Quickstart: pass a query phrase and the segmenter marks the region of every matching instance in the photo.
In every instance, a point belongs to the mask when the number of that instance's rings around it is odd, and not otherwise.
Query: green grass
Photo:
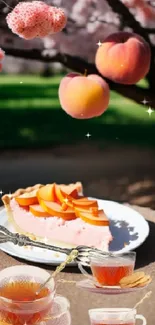
[[[0,132],[0,148],[13,147],[42,147],[56,145],[66,143],[75,143],[86,140],[85,134],[88,132],[92,135],[92,140],[103,142],[108,140],[116,141],[116,138],[125,143],[132,143],[146,145],[155,145],[155,139],[154,124],[155,122],[155,112],[149,117],[145,106],[136,104],[132,101],[120,96],[116,92],[111,92],[111,98],[109,108],[101,117],[88,120],[79,120],[73,119],[69,116],[61,109],[58,98],[58,87],[62,76],[58,76],[51,78],[45,78],[37,76],[15,76],[1,75],[0,80],[0,119],[1,123]],[[147,86],[143,81],[143,87]]]

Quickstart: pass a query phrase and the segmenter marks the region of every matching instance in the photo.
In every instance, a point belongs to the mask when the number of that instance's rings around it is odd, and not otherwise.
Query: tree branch
[[[97,74],[101,76],[102,77],[99,73],[94,64],[89,63],[78,57],[73,57],[67,54],[64,54],[58,53],[53,56],[49,55],[51,54],[45,50],[41,51],[37,49],[27,50],[9,48],[5,48],[3,47],[4,52],[5,51],[6,55],[27,59],[40,61],[48,63],[57,62],[61,63],[63,65],[71,70],[84,74],[85,70],[87,70],[87,74]],[[120,94],[134,101],[139,104],[143,101],[144,98],[151,102],[151,107],[155,109],[155,94],[152,93],[147,89],[142,88],[136,85],[127,86],[119,84],[117,84],[105,78],[104,78],[108,83],[111,90],[114,90]]]
[[[110,7],[112,8],[113,12],[117,13],[121,18],[125,25],[131,27],[133,31],[143,37],[149,44],[151,48],[152,55],[151,62],[150,70],[147,76],[147,80],[148,80],[151,91],[153,92],[153,91],[155,87],[155,81],[154,77],[155,73],[155,61],[154,63],[155,48],[151,43],[147,30],[148,29],[143,28],[140,24],[135,18],[130,11],[121,1],[122,0],[106,0]],[[85,28],[85,26],[77,26],[77,25],[71,17],[68,17],[68,24],[69,22],[68,28],[66,27],[62,32],[69,34],[70,32],[70,24],[71,26],[71,33],[74,32],[74,29],[81,28]],[[51,57],[49,61],[46,57],[46,62],[51,62]],[[35,49],[33,53],[32,51],[32,56],[34,55],[35,57]],[[38,60],[43,60],[43,56],[40,56],[42,57]],[[92,3],[95,7],[95,3],[92,2]],[[13,54],[13,56],[18,56],[15,54]],[[34,58],[33,58],[31,59],[36,59]],[[73,26],[73,30],[72,29]]]
[[[144,30],[145,28],[145,32],[147,32],[149,34],[155,34],[155,28],[146,28],[145,26]]]
[[[145,30],[140,24],[134,17],[126,6],[119,0],[106,0],[111,8],[112,8],[113,12],[117,13],[120,17],[120,14],[125,22],[125,25],[133,29],[133,31],[141,36],[152,46],[151,42],[150,41],[149,37],[146,31]]]

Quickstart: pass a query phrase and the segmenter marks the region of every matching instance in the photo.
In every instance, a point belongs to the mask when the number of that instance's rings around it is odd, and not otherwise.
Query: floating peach
[[[59,97],[60,103],[62,107],[66,113],[74,118],[81,119],[87,119],[99,116],[105,112],[108,107],[109,101],[109,87],[107,83],[103,79],[97,75],[90,75],[86,76],[75,73],[71,73],[64,77],[61,81],[59,89]]]
[[[80,218],[84,221],[93,225],[100,226],[105,226],[109,225],[109,221],[106,216],[103,210],[98,210],[97,212],[98,212],[96,216],[96,212],[97,211],[89,211],[83,210],[80,208],[75,208],[75,212],[76,216]]]
[[[134,84],[146,76],[150,68],[151,53],[149,45],[143,38],[136,34],[125,32],[119,32],[109,36],[104,41],[97,51],[95,60],[97,68],[102,75],[106,77],[115,82],[123,84]]]
[[[38,201],[36,193],[37,192],[35,189],[34,191],[27,193],[22,194],[19,196],[15,198],[15,199],[20,206],[30,206],[28,205],[38,204]]]
[[[63,210],[63,208],[59,204],[54,202],[44,201],[42,200],[40,203],[43,209],[48,212],[51,216],[56,216],[61,218],[65,220],[72,220],[76,218],[76,217],[75,213],[73,209],[69,208],[67,210]]]
[[[30,207],[30,212],[35,216],[40,217],[44,217],[51,216],[38,204],[39,205],[35,204],[37,205],[30,205],[29,209]]]

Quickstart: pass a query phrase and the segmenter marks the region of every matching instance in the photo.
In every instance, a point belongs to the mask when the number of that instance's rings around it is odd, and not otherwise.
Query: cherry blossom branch
[[[134,32],[135,32],[145,38],[146,41],[149,42],[151,48],[152,54],[151,67],[149,72],[147,76],[147,79],[151,88],[153,92],[153,90],[155,86],[155,82],[154,77],[155,73],[154,54],[155,56],[155,47],[152,45],[147,32],[140,24],[135,18],[130,11],[121,1],[122,0],[106,0],[107,2],[114,12],[118,14],[123,24],[132,28]],[[65,33],[70,35],[70,31],[75,33],[77,29],[84,28],[86,27],[84,26],[78,26],[76,22],[70,17],[68,17],[68,27],[67,27],[62,31]],[[36,56],[35,55],[35,51],[36,50],[32,51],[32,55]],[[15,52],[14,56],[17,56]],[[95,2],[94,5],[95,7]]]
[[[145,26],[144,30],[145,28],[145,32],[147,32],[149,34],[155,34],[155,28],[146,28]]]
[[[152,48],[152,45],[150,41],[149,37],[146,31],[145,30],[135,18],[131,13],[129,9],[119,0],[106,0],[111,8],[112,8],[113,12],[117,13],[120,17],[121,14],[122,19],[125,23],[125,25],[133,29],[133,31],[143,37],[150,45]]]
[[[45,62],[47,63],[58,62],[60,63],[71,70],[84,74],[85,70],[87,70],[87,74],[96,74],[100,75],[94,64],[89,63],[82,59],[78,57],[74,57],[67,54],[64,54],[58,53],[53,56],[50,52],[50,51],[45,50],[41,51],[37,49],[27,50],[21,49],[7,48],[3,47],[4,52],[5,51],[6,55],[39,61]],[[131,85],[125,86],[126,85],[117,84],[105,78],[107,81],[109,85],[111,90],[114,90],[125,97],[126,97],[133,100],[134,101],[139,104],[145,98],[149,101],[151,102],[151,107],[155,109],[155,94],[148,89],[145,89],[135,85]]]

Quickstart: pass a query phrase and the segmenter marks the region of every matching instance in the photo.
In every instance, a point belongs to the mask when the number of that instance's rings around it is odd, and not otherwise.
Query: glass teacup
[[[69,309],[69,304],[68,300],[64,297],[59,296],[55,296],[55,283],[53,278],[42,290],[37,296],[36,293],[40,287],[40,285],[46,281],[50,274],[46,271],[37,267],[21,265],[22,266],[15,266],[7,268],[0,272],[0,323],[4,322],[8,324],[17,325],[41,325],[46,324],[46,321],[54,319],[58,316],[59,309],[63,309],[60,314],[62,314]]]
[[[79,268],[83,274],[94,280],[98,283],[103,286],[118,286],[121,279],[124,277],[132,274],[134,270],[136,257],[136,253],[134,252],[131,252],[127,253],[117,254],[113,256],[106,256],[100,257],[97,253],[95,256],[95,254],[90,257],[90,265],[93,277],[88,274],[85,270],[81,264],[79,264]]]
[[[142,320],[142,324],[145,325],[147,324],[145,317],[142,315],[137,314],[137,313],[136,309],[124,308],[102,308],[98,309],[92,309],[88,311],[91,325],[135,325],[137,319]]]

